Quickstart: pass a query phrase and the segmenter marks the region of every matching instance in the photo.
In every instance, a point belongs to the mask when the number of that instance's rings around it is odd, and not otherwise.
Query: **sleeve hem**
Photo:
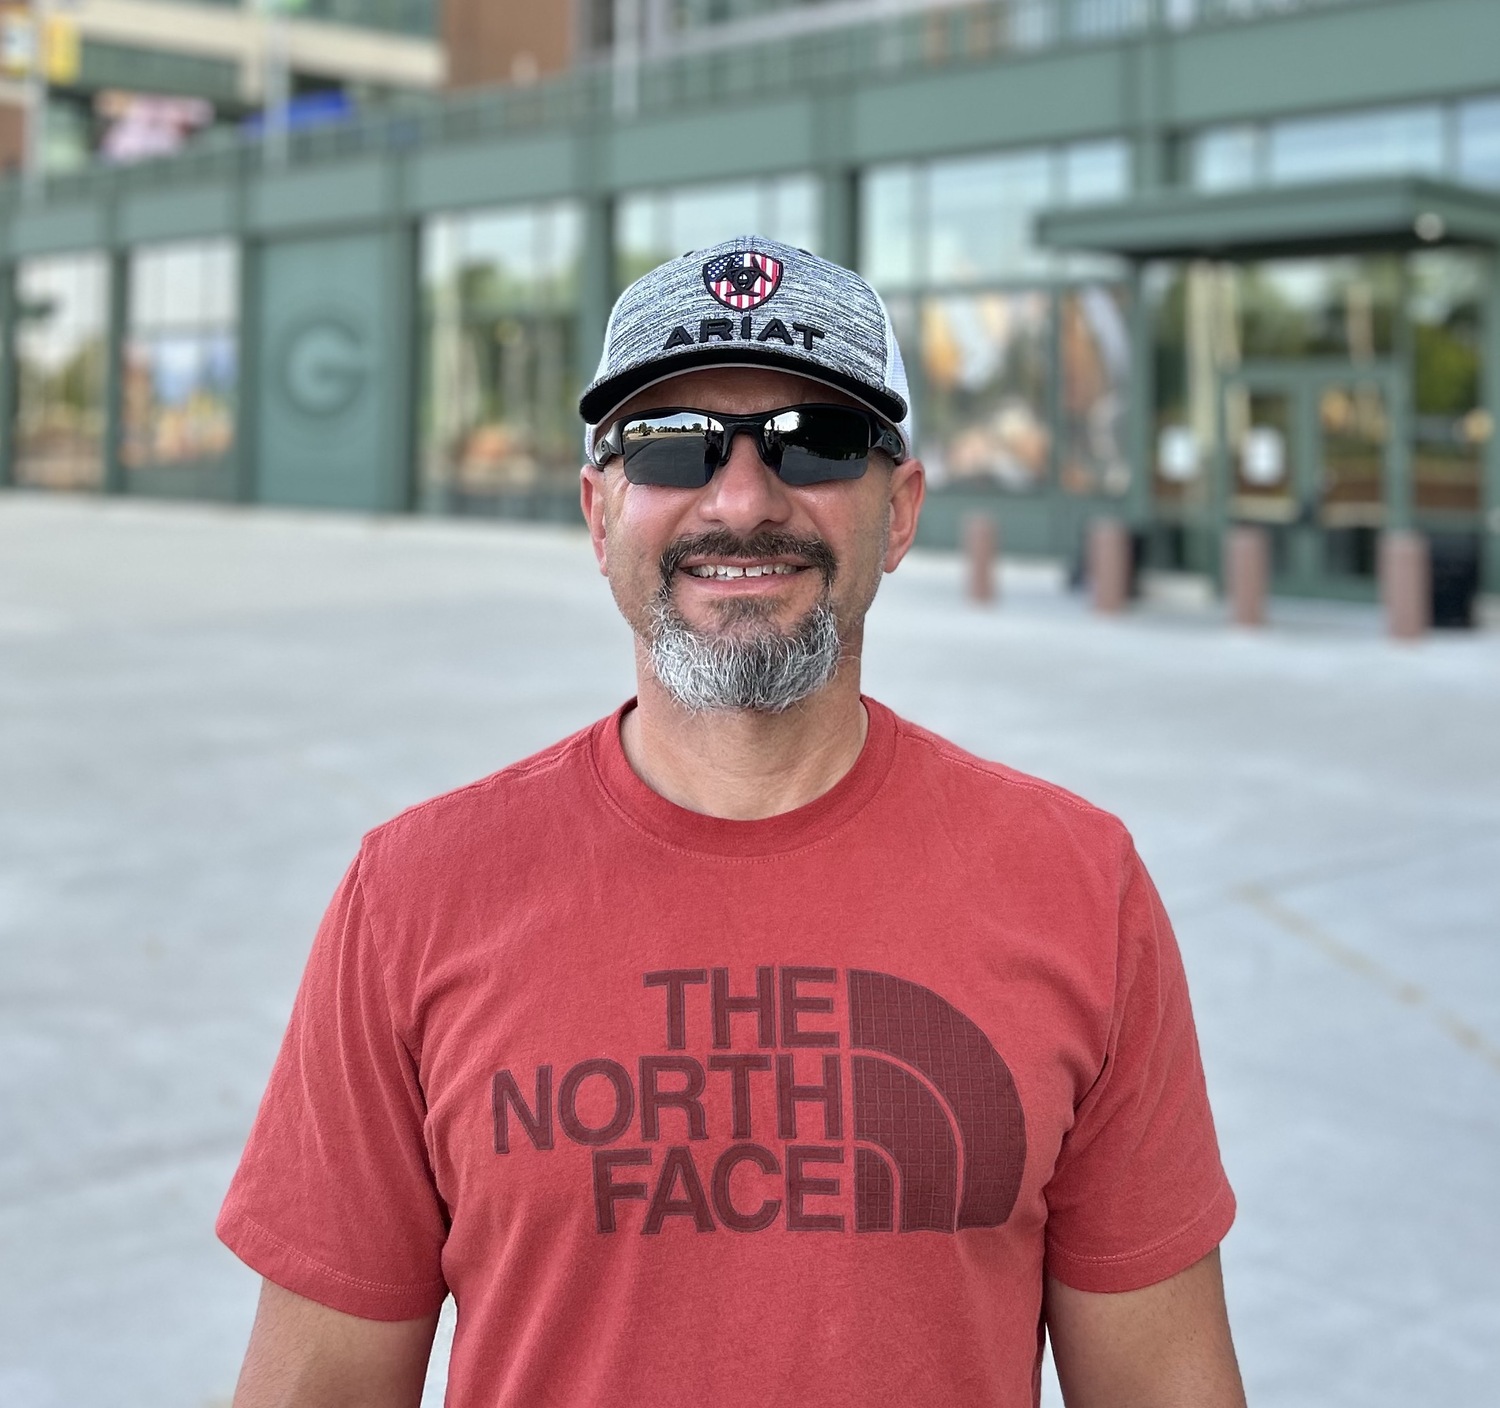
[[[1230,1229],[1236,1212],[1235,1198],[1227,1182],[1223,1182],[1208,1205],[1182,1228],[1145,1248],[1121,1253],[1096,1255],[1069,1252],[1049,1242],[1046,1254],[1046,1270],[1072,1289],[1090,1292],[1115,1293],[1136,1290],[1164,1281],[1197,1263],[1216,1248]]]
[[[282,1240],[243,1212],[223,1212],[215,1229],[219,1238],[245,1265],[284,1289],[335,1310],[362,1318],[383,1321],[417,1319],[435,1313],[446,1299],[448,1288],[442,1278],[422,1283],[384,1283],[356,1277],[323,1264]]]

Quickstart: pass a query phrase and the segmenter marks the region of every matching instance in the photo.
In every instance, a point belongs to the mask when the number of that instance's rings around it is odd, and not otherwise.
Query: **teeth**
[[[686,569],[690,574],[700,578],[729,579],[744,577],[757,577],[765,575],[790,575],[798,570],[795,566],[788,564],[771,564],[743,567],[727,564],[703,564]]]

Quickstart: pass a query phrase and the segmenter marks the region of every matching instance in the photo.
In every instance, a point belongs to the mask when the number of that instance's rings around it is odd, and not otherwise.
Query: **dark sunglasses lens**
[[[688,488],[700,488],[707,484],[718,459],[717,448],[722,439],[722,425],[702,413],[688,411],[626,420],[620,432],[625,476],[632,484]]]
[[[804,485],[835,480],[859,478],[866,472],[871,435],[869,421],[864,413],[850,408],[831,406],[807,406],[783,411],[771,419],[768,436],[779,442],[781,449],[779,472],[784,482],[794,485]]]

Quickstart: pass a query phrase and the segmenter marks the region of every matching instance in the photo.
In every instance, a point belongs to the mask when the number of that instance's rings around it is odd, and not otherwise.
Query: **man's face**
[[[737,435],[728,460],[701,490],[629,484],[618,457],[601,469],[583,469],[582,499],[598,559],[622,613],[643,643],[653,644],[667,621],[714,645],[792,638],[808,631],[816,613],[830,614],[844,653],[858,653],[864,619],[883,571],[893,570],[909,547],[922,497],[923,472],[915,461],[894,467],[876,452],[862,478],[797,487],[787,485],[761,461],[752,435]],[[676,405],[727,414],[751,414],[805,402],[858,404],[835,389],[787,372],[768,369],[706,368],[667,380],[636,396],[611,417]]]

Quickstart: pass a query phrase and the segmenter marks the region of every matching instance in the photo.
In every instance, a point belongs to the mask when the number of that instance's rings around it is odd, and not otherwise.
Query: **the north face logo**
[[[929,989],[886,974],[856,970],[848,973],[855,1138],[879,1149],[857,1145],[855,1157],[856,1230],[889,1230],[898,1205],[900,1230],[948,1230],[1002,1225],[1013,1207],[1024,1167],[1025,1137],[1021,1106],[1008,1067],[976,1024]],[[887,1160],[896,1168],[899,1197],[892,1185]]]
[[[699,1230],[759,1231],[780,1222],[790,1231],[949,1232],[1002,1225],[1013,1209],[1025,1167],[1025,1119],[1010,1071],[984,1032],[962,1012],[927,987],[881,972],[825,968],[764,966],[755,969],[753,988],[735,990],[729,968],[665,970],[643,974],[642,985],[664,1002],[664,1051],[641,1055],[632,1065],[604,1056],[577,1061],[555,1083],[551,1065],[538,1066],[527,1092],[509,1069],[495,1073],[491,1094],[496,1154],[513,1152],[512,1119],[535,1151],[553,1150],[558,1129],[572,1143],[592,1148],[592,1204],[599,1232],[623,1231],[624,1203],[645,1203],[639,1231],[658,1234],[676,1217]]]
[[[719,303],[738,311],[747,311],[758,307],[775,294],[780,284],[783,271],[782,262],[768,255],[746,251],[736,251],[707,262],[703,268],[703,279],[706,288]]]

